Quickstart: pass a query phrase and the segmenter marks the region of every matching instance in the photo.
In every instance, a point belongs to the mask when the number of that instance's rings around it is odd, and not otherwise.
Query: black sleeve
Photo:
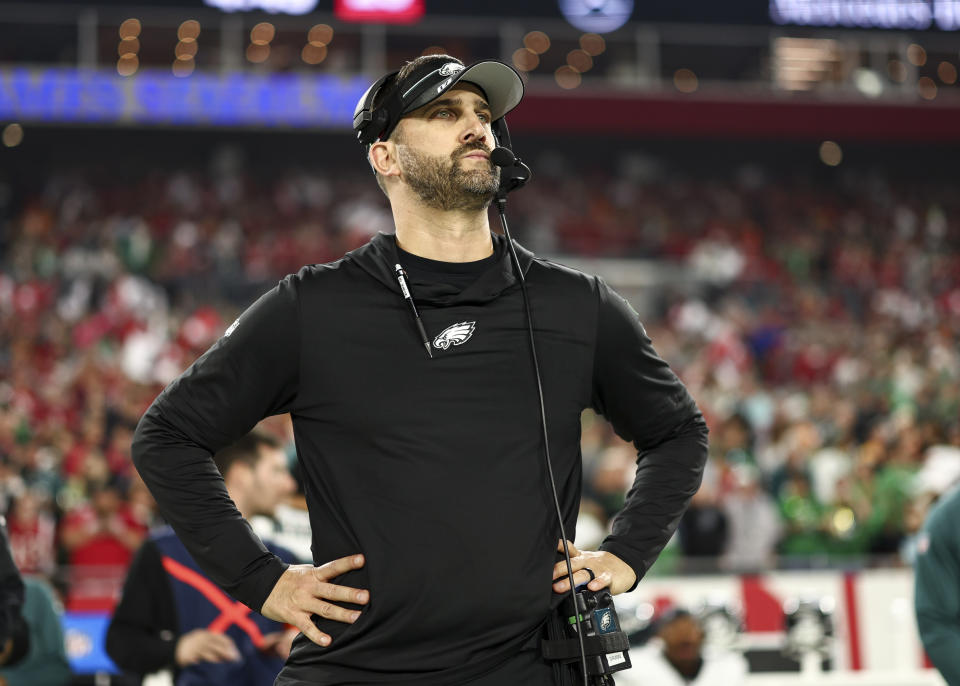
[[[675,530],[692,496],[699,488],[708,450],[706,425],[695,403],[680,380],[655,351],[636,313],[624,299],[598,278],[599,308],[594,364],[593,408],[608,419],[619,436],[634,443],[638,451],[636,476],[623,507],[614,519],[611,532],[599,548],[613,553],[632,566],[640,580],[655,560]]]
[[[134,557],[128,570],[120,600],[111,619],[106,635],[106,651],[115,664],[123,670],[140,674],[146,674],[166,668],[175,668],[175,651],[177,640],[177,620],[172,591],[169,580],[163,568],[159,551],[154,543],[149,540],[143,544]]]
[[[157,502],[160,511],[205,573],[218,585],[252,609],[258,611],[287,565],[266,549],[231,501],[211,455],[245,435],[264,417],[293,410],[298,388],[300,347],[299,310],[295,276],[289,276],[249,307],[215,344],[157,397],[137,426],[132,445],[132,459]]]

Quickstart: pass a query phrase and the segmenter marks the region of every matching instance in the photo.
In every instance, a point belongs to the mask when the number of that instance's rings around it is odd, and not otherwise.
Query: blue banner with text
[[[86,70],[66,67],[48,68],[0,67],[0,120],[28,122],[151,125],[177,125],[222,127],[347,128],[351,126],[355,105],[369,84],[365,77],[325,75],[229,73],[223,75],[199,72],[182,78],[160,70],[143,70],[126,78],[108,70]]]

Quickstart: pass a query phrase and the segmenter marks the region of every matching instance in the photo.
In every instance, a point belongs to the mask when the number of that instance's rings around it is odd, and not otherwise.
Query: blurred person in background
[[[631,652],[632,669],[617,675],[616,682],[625,686],[736,686],[745,683],[748,670],[747,660],[739,653],[727,649],[709,653],[704,650],[704,630],[699,620],[688,611],[681,608],[668,609],[656,623],[656,635],[644,646]]]
[[[25,576],[23,580],[25,593],[22,615],[27,627],[29,636],[29,649],[21,660],[12,666],[0,665],[0,686],[65,686],[69,684],[72,676],[67,657],[61,616],[62,608],[49,584],[41,578]]]
[[[71,677],[66,654],[60,615],[60,606],[47,582],[39,578],[22,577],[16,566],[7,537],[5,521],[0,516],[0,686],[67,686]]]
[[[783,483],[779,491],[779,508],[783,523],[784,534],[777,549],[785,565],[804,567],[814,563],[815,558],[826,554],[828,541],[826,511],[813,492],[809,476],[803,472],[793,472]]]
[[[782,532],[782,523],[775,502],[763,488],[759,471],[754,465],[745,463],[732,467],[732,488],[721,501],[727,524],[728,534],[721,564],[726,570],[742,572],[757,572],[773,567],[776,547]]]
[[[677,533],[684,556],[692,563],[690,568],[704,572],[704,566],[713,565],[726,548],[728,541],[728,521],[726,513],[721,504],[720,495],[714,479],[707,478],[694,496],[680,523]]]
[[[904,427],[889,441],[883,462],[874,470],[872,508],[869,525],[873,534],[870,551],[878,555],[893,555],[899,552],[905,533],[905,518],[908,505],[913,495],[913,478],[919,469],[925,448],[923,436],[916,426],[910,425]]]
[[[540,655],[539,640],[544,622],[574,583],[621,594],[637,585],[670,537],[700,480],[707,449],[705,422],[685,387],[655,351],[635,311],[600,279],[542,260],[518,246],[519,261],[530,287],[545,394],[547,423],[566,531],[573,532],[580,493],[580,415],[589,406],[600,412],[637,451],[634,484],[599,551],[572,552],[573,580],[560,562],[563,546],[543,463],[539,403],[529,358],[517,352],[528,345],[520,286],[505,239],[491,232],[487,209],[499,187],[491,124],[509,112],[522,97],[522,78],[506,64],[488,60],[468,68],[448,55],[418,57],[374,91],[367,158],[392,206],[396,235],[382,233],[334,264],[304,266],[247,309],[216,344],[161,393],[136,427],[132,457],[167,519],[208,575],[249,606],[301,630],[277,684],[388,683],[554,684],[553,669]],[[224,496],[209,455],[267,415],[291,413],[312,523],[314,566],[287,566],[264,547]],[[409,273],[399,287],[397,264]],[[415,299],[422,318],[409,308]]]
[[[140,676],[166,670],[175,686],[271,686],[283,664],[296,631],[251,612],[228,597],[211,583],[169,527],[152,535],[139,549],[130,569],[106,635],[106,651],[120,668]],[[246,520],[259,516],[273,517],[278,504],[293,493],[295,487],[281,442],[257,429],[230,446],[219,451],[214,458],[228,494]],[[296,561],[293,553],[264,539],[269,549],[287,562]]]
[[[104,452],[111,473],[129,479],[134,471],[130,456],[130,446],[133,435],[133,429],[123,423],[118,423],[112,429],[108,443]]]
[[[289,471],[297,488],[278,504],[272,515],[259,515],[252,518],[250,523],[255,533],[262,538],[267,539],[293,553],[301,563],[309,562],[312,558],[311,548],[312,534],[309,515],[297,458],[292,421],[289,413],[268,418],[258,424],[258,430],[269,434],[277,439],[284,447]]]
[[[956,526],[960,518],[960,487],[956,486],[941,497],[930,511],[916,541],[914,569],[914,605],[919,633],[926,654],[950,686],[960,686],[960,618],[960,527]]]
[[[70,611],[108,611],[113,609],[126,570],[135,552],[142,542],[147,531],[147,527],[135,517],[124,497],[125,490],[122,482],[117,477],[107,476],[87,482],[88,501],[67,512],[61,524],[60,533],[61,544],[68,554],[69,574],[69,587],[66,604]]]
[[[7,520],[10,543],[15,563],[23,574],[42,575],[51,579],[56,566],[56,524],[41,494],[31,489],[26,489],[14,500]]]
[[[601,513],[602,522],[604,526],[622,509],[627,492],[633,480],[636,456],[632,446],[619,440],[612,440],[596,459],[592,469],[586,475],[585,496],[596,503]]]
[[[25,598],[25,592],[23,580],[14,562],[7,536],[5,521],[0,516],[0,665],[15,665],[22,661],[30,646],[30,638],[28,628],[23,616],[22,610]]]

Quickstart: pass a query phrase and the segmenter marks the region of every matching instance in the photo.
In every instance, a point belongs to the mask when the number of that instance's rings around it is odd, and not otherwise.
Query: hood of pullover
[[[415,302],[439,307],[461,304],[479,304],[492,301],[517,284],[509,248],[504,237],[491,232],[494,245],[494,254],[499,255],[499,259],[469,286],[461,290],[449,284],[419,281],[415,278],[410,280],[411,292]],[[381,232],[365,245],[346,254],[343,259],[351,260],[385,286],[403,297],[395,271],[395,266],[399,261],[395,235]],[[534,254],[514,242],[520,264],[525,276],[534,259]]]

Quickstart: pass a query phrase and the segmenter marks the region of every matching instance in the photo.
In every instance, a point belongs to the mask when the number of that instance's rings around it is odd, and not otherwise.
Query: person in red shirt
[[[61,526],[61,544],[69,554],[70,580],[66,606],[70,611],[112,611],[119,594],[125,573],[135,551],[141,544],[146,534],[146,527],[135,518],[128,505],[123,499],[119,481],[112,478],[105,481],[94,481],[88,484],[89,502],[67,513]]]
[[[8,517],[8,532],[14,560],[22,574],[41,574],[49,577],[55,571],[56,561],[56,525],[52,516],[43,506],[42,497],[34,491],[26,489],[14,502]]]

